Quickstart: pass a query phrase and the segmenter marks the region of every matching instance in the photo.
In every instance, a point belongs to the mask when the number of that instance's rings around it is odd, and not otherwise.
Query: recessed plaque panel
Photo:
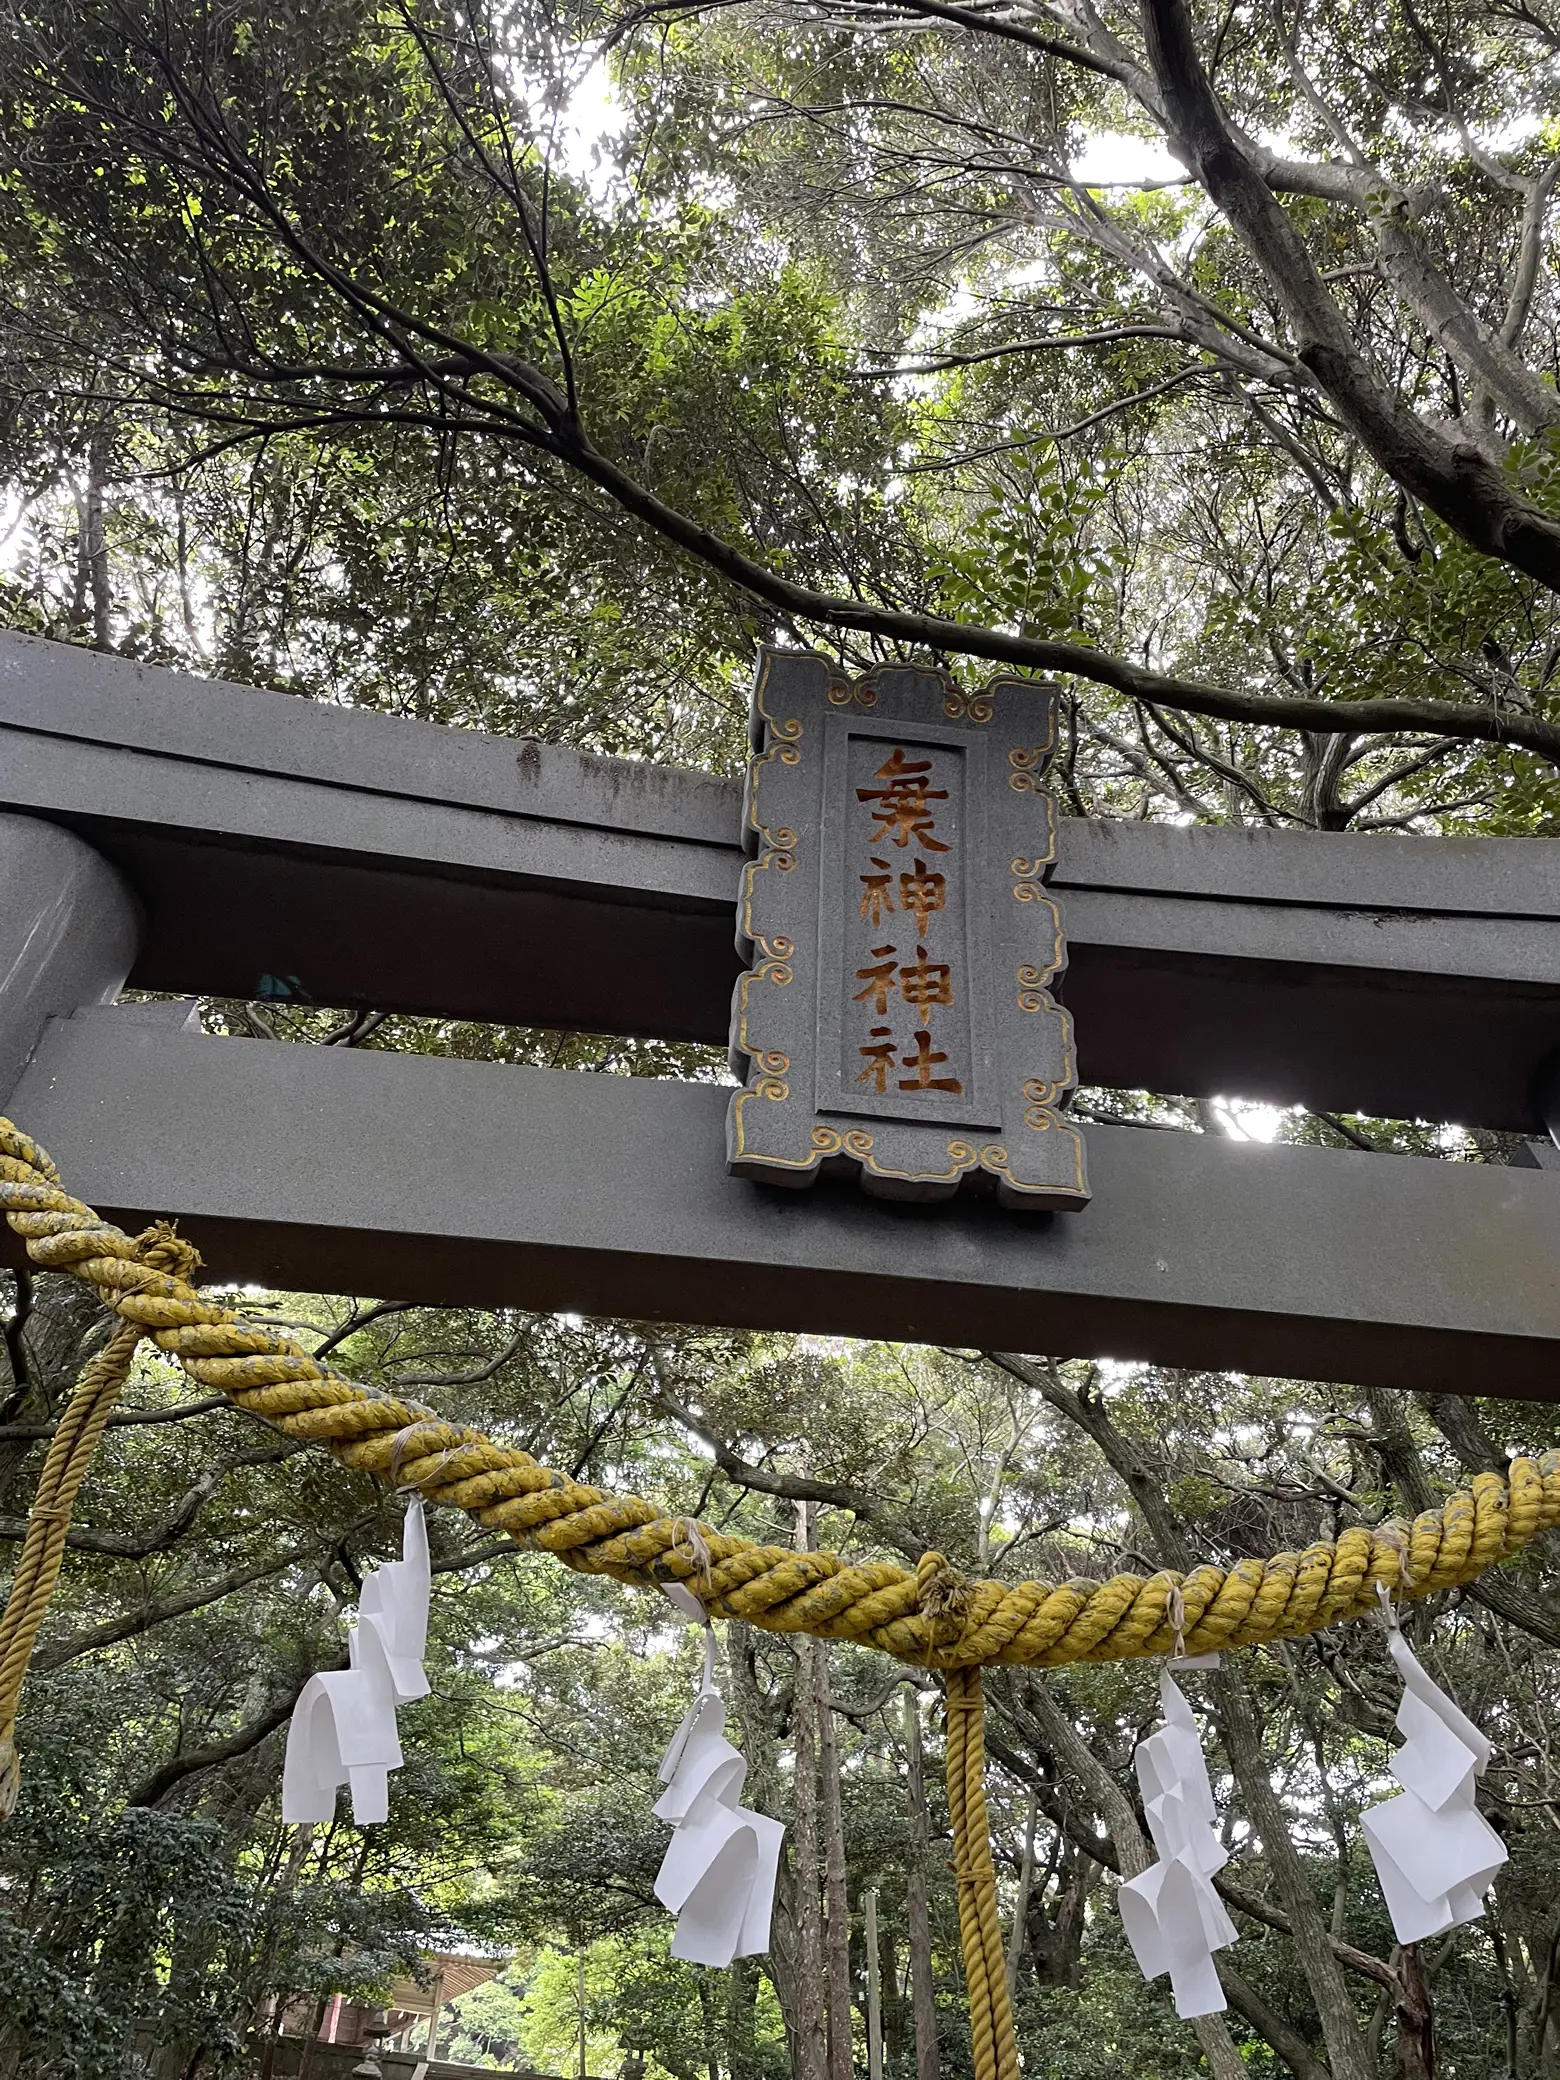
[[[825,1174],[858,1174],[867,1190],[889,1197],[935,1200],[967,1187],[993,1189],[1006,1204],[1040,1210],[1075,1209],[1088,1201],[1082,1138],[1061,1110],[1076,1081],[1071,1022],[1050,991],[1066,960],[1058,910],[1042,885],[1054,856],[1054,806],[1042,780],[1055,745],[1057,692],[1043,683],[1004,677],[972,696],[935,670],[889,665],[853,681],[812,653],[770,649],[760,654],[744,824],[749,852],[738,909],[738,947],[748,965],[733,1005],[732,1069],[745,1080],[728,1116],[728,1159],[735,1173],[800,1187]]]

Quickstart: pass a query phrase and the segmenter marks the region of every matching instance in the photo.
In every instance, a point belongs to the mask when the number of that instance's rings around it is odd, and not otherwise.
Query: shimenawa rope
[[[1016,2080],[1017,2071],[983,1795],[982,1666],[997,1663],[1047,1666],[1229,1648],[1307,1633],[1373,1610],[1378,1582],[1404,1602],[1467,1582],[1560,1521],[1560,1452],[1513,1460],[1506,1476],[1482,1474],[1407,1529],[1355,1527],[1299,1552],[1147,1577],[1122,1572],[1105,1582],[965,1580],[937,1553],[924,1555],[915,1573],[889,1562],[848,1563],[838,1554],[762,1545],[557,1474],[523,1451],[351,1382],[287,1337],[204,1297],[188,1282],[199,1260],[160,1229],[136,1242],[65,1192],[49,1155],[9,1120],[0,1119],[0,1209],[39,1267],[70,1271],[90,1285],[126,1326],[108,1347],[125,1365],[143,1333],[200,1383],[294,1439],[326,1445],[341,1462],[453,1507],[580,1571],[645,1586],[680,1580],[710,1613],[773,1631],[859,1641],[911,1663],[948,1670],[948,1783],[978,2080]],[[16,1690],[59,1567],[71,1501],[120,1381],[87,1368],[70,1447],[57,1435],[45,1469],[59,1460],[53,1487],[40,1496],[0,1634],[0,1715],[13,1677]],[[0,1716],[0,1765],[16,1775],[8,1721]]]

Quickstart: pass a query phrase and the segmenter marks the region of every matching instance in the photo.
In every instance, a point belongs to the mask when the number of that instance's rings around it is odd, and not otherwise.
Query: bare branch
[[[937,373],[1009,357],[1089,346],[1150,339],[1184,342],[1186,336],[1182,328],[1171,324],[1148,324],[1115,326],[1072,334],[1061,334],[1047,338],[1015,341],[983,349],[951,352],[917,362],[897,362],[881,368],[864,368],[847,372],[851,379],[866,381],[886,381],[906,376]]]
[[[233,1404],[226,1395],[220,1393],[162,1408],[120,1411],[109,1417],[105,1427],[111,1429],[177,1423],[223,1408],[231,1408]],[[52,1437],[58,1429],[58,1422],[11,1423],[0,1427],[0,1440],[8,1441],[18,1440],[41,1441]]]
[[[745,1461],[706,1421],[689,1411],[663,1386],[658,1388],[654,1400],[676,1421],[709,1446],[722,1473],[740,1487],[792,1502],[811,1502],[852,1513],[878,1530],[893,1545],[917,1560],[926,1549],[925,1542],[914,1537],[876,1498],[849,1484],[818,1481],[806,1477],[773,1472]]]
[[[492,1359],[480,1367],[469,1371],[439,1374],[409,1375],[396,1381],[397,1389],[442,1386],[457,1386],[481,1383],[491,1378],[513,1360],[531,1332],[528,1322],[517,1330],[505,1348]]]
[[[1199,61],[1187,0],[1142,0],[1150,59],[1177,154],[1192,165],[1262,271],[1297,336],[1300,362],[1309,369],[1349,430],[1382,467],[1472,546],[1513,565],[1552,591],[1560,591],[1560,522],[1519,495],[1514,483],[1475,443],[1449,437],[1404,407],[1374,374],[1263,173],[1229,123]]]

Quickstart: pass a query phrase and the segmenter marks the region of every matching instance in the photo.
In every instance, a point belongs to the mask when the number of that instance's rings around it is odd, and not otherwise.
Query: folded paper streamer
[[[396,1707],[429,1693],[423,1668],[430,1592],[430,1564],[423,1505],[420,1497],[410,1501],[404,1521],[402,1559],[373,1570],[364,1581],[357,1620],[349,1633],[349,1669],[314,1675],[300,1695],[290,1723],[283,1775],[282,1810],[284,1822],[318,1822],[333,1818],[338,1786],[349,1784],[356,1824],[383,1823],[388,1815],[388,1774],[404,1761],[397,1732]]]
[[[1218,2012],[1227,2006],[1211,1953],[1236,1941],[1238,1933],[1212,1886],[1211,1876],[1229,1860],[1215,1829],[1215,1809],[1197,1726],[1184,1695],[1167,1671],[1161,1677],[1162,1724],[1136,1749],[1134,1760],[1142,1790],[1146,1817],[1159,1860],[1140,1876],[1123,1882],[1117,1892],[1124,1928],[1145,1979],[1169,1973],[1177,2014],[1187,2019]]]
[[[1388,1634],[1388,1647],[1406,1684],[1396,1723],[1406,1742],[1391,1760],[1391,1772],[1404,1787],[1402,1794],[1365,1812],[1361,1822],[1398,1942],[1409,1945],[1483,1916],[1485,1894],[1509,1852],[1475,1806],[1475,1783],[1491,1759],[1491,1744],[1427,1674],[1394,1624]]]
[[[652,1810],[675,1829],[655,1884],[656,1897],[679,1918],[669,1954],[696,1964],[727,1967],[737,1958],[767,1952],[783,1831],[782,1825],[739,1804],[746,1773],[745,1758],[724,1737],[724,1706],[714,1686],[714,1641],[706,1620],[704,1669],[697,1696],[669,1744],[658,1775],[668,1789]],[[669,1589],[680,1609],[703,1620],[704,1613],[693,1599]]]

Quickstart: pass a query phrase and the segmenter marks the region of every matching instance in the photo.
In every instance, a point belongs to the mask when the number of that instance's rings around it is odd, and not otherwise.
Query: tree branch
[[[1085,346],[1151,339],[1185,343],[1186,334],[1176,325],[1148,323],[1108,327],[1085,332],[1019,341],[983,349],[955,351],[916,362],[893,362],[880,368],[850,370],[852,378],[865,381],[887,381],[910,375],[937,373],[1009,357]]]
[[[321,434],[353,424],[416,425],[444,439],[463,429],[515,441],[530,458],[548,454],[679,551],[785,617],[942,655],[977,657],[1017,669],[1070,674],[1167,709],[1255,727],[1299,728],[1323,735],[1414,731],[1525,749],[1560,767],[1560,726],[1535,717],[1433,700],[1385,699],[1354,702],[1237,692],[1151,671],[1097,650],[854,599],[800,584],[770,569],[666,502],[594,442],[565,390],[532,363],[457,337],[445,325],[407,309],[306,237],[229,129],[222,109],[182,77],[169,51],[132,38],[179,113],[187,145],[178,143],[172,126],[117,103],[96,74],[61,80],[83,110],[184,179],[204,176],[324,289],[385,354],[387,389],[421,384],[429,401],[421,410],[358,394],[366,372],[349,361],[352,395],[339,409],[291,411],[286,422]],[[1268,183],[1231,131],[1198,63],[1183,0],[1145,0],[1155,77],[1150,80],[1096,23],[1090,52],[978,7],[912,0],[915,14],[1008,40],[1123,81],[1154,107],[1164,98],[1171,139],[1251,248],[1301,340],[1299,361],[1331,399],[1348,429],[1418,498],[1475,546],[1560,590],[1560,523],[1527,503],[1477,445],[1448,439],[1387,396],[1354,347],[1353,338]],[[233,426],[232,441],[263,438],[275,431],[274,418],[234,416],[231,403],[186,382],[172,360],[153,382],[141,362],[123,364],[127,378],[179,413]],[[252,338],[236,349],[221,328],[209,362],[283,389],[295,380],[283,363],[257,370]],[[1248,336],[1236,319],[1208,308],[1203,317]]]
[[[1023,669],[1071,674],[1170,709],[1252,725],[1300,728],[1322,734],[1390,734],[1410,729],[1496,744],[1519,745],[1560,766],[1560,727],[1527,715],[1477,709],[1448,701],[1383,698],[1336,702],[1314,697],[1240,694],[1153,672],[1087,647],[963,624],[938,616],[883,607],[820,592],[771,572],[664,502],[580,436],[554,450],[629,513],[739,588],[798,619],[872,635],[939,653],[974,656]],[[1555,536],[1555,582],[1560,590],[1560,527],[1546,521]]]
[[[35,1654],[32,1666],[35,1673],[49,1673],[86,1654],[143,1634],[168,1621],[212,1605],[245,1586],[269,1578],[291,1566],[313,1549],[311,1541],[255,1565],[236,1571],[158,1603],[146,1603],[126,1617],[115,1620]]]
[[[663,1386],[658,1388],[653,1399],[671,1417],[710,1447],[719,1470],[739,1487],[793,1502],[810,1502],[852,1513],[878,1530],[897,1549],[917,1560],[926,1549],[925,1542],[914,1537],[874,1497],[849,1484],[818,1481],[801,1476],[776,1473],[747,1463],[709,1424],[686,1408]]]
[[[1162,1563],[1183,1573],[1191,1570],[1192,1560],[1182,1528],[1166,1498],[1155,1468],[1151,1468],[1111,1420],[1103,1404],[1076,1392],[1066,1384],[1053,1363],[1037,1363],[1013,1353],[984,1352],[985,1359],[1036,1392],[1092,1440],[1130,1494],[1158,1548]]]
[[[1094,1753],[1041,1677],[1025,1670],[1021,1689],[1023,1710],[1031,1717],[1044,1748],[1086,1794],[1111,1832],[1108,1841],[1087,1833],[1066,1815],[1058,1821],[1082,1849],[1111,1872],[1129,1877],[1152,1861],[1134,1810],[1115,1775]],[[1266,1899],[1243,1888],[1220,1871],[1212,1882],[1232,1910],[1289,1937],[1293,1932],[1289,1916]],[[1383,1987],[1393,1987],[1396,1979],[1388,1963],[1341,1940],[1331,1939],[1332,1952],[1345,1967]],[[988,1729],[987,1747],[1020,1781],[1038,1784],[1037,1774],[1019,1754]],[[1140,1844],[1142,1860],[1134,1869],[1134,1857],[1122,1862],[1114,1829],[1119,1821],[1124,1834],[1129,1822]],[[1012,1710],[1012,1700],[995,1684],[992,1691],[1001,1708]],[[998,1683],[1017,1684],[1016,1674],[1002,1670]]]
[[[1560,522],[1519,496],[1511,480],[1475,443],[1451,439],[1405,408],[1376,378],[1272,188],[1227,119],[1199,60],[1187,0],[1142,0],[1148,51],[1173,147],[1198,176],[1261,270],[1297,336],[1299,360],[1312,374],[1350,432],[1388,473],[1476,549],[1509,563],[1552,591],[1560,591]]]
[[[312,1668],[300,1675],[288,1692],[228,1737],[175,1755],[156,1768],[133,1789],[125,1801],[127,1808],[154,1807],[191,1776],[210,1770],[252,1751],[290,1719],[299,1697],[316,1670]],[[345,1652],[322,1667],[331,1671],[343,1669],[349,1664]]]
[[[316,1346],[312,1354],[316,1359],[323,1358],[351,1336],[378,1320],[391,1315],[417,1311],[419,1303],[383,1302],[376,1305],[361,1313],[354,1309],[346,1322],[328,1335]]]
[[[500,1353],[481,1367],[463,1372],[426,1375],[412,1375],[396,1380],[396,1389],[467,1385],[485,1382],[511,1362],[532,1331],[527,1323],[519,1329]]]
[[[220,1393],[176,1404],[167,1408],[123,1411],[110,1416],[105,1427],[111,1429],[175,1423],[233,1405],[226,1395]],[[0,1427],[0,1441],[42,1441],[54,1436],[58,1428],[58,1422],[11,1423]]]
[[[1316,2055],[1302,2034],[1264,1999],[1224,1956],[1214,1959],[1219,1979],[1232,2007],[1263,2037],[1298,2080],[1329,2080],[1328,2068]]]
[[[206,1474],[193,1484],[166,1519],[145,1531],[125,1533],[72,1525],[66,1535],[66,1545],[72,1548],[118,1558],[143,1559],[172,1547],[188,1532],[220,1482],[235,1470],[278,1463],[307,1448],[300,1443],[288,1442],[270,1449],[246,1454]],[[26,1537],[26,1518],[0,1517],[0,1541],[18,1542]]]

